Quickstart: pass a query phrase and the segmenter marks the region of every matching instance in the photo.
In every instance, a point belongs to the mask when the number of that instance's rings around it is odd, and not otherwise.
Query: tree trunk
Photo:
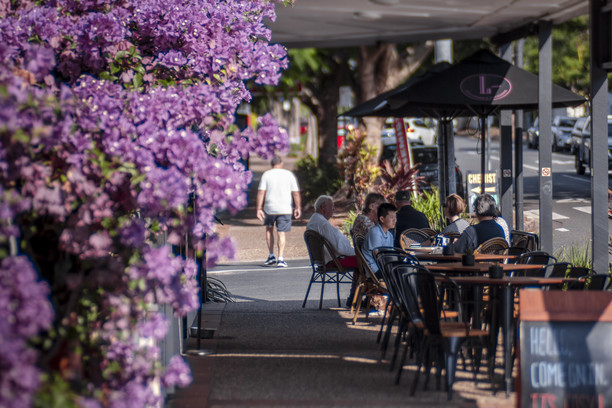
[[[395,44],[385,44],[374,46],[360,46],[360,59],[358,67],[358,73],[360,89],[360,101],[363,102],[397,86],[415,72],[422,64],[433,49],[433,43],[428,42],[411,46],[405,49],[406,55],[401,57]],[[370,117],[363,117],[362,121],[366,132],[366,143],[377,148],[378,155],[381,155],[381,134],[384,124],[384,118]]]
[[[320,137],[319,142],[319,164],[333,165],[336,163],[337,151],[337,109],[339,98],[339,91],[340,85],[339,80],[322,90],[319,96],[321,102],[318,106],[316,115],[318,120],[318,128]]]

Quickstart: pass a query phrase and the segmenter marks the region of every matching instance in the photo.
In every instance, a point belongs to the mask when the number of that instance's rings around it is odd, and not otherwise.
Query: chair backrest
[[[511,246],[516,247],[522,247],[530,251],[534,251],[538,250],[539,246],[539,238],[537,234],[518,230],[511,230]]]
[[[401,247],[405,250],[409,249],[410,245],[415,244],[419,244],[431,238],[429,234],[419,229],[414,228],[410,228],[403,231],[400,236],[400,243]]]
[[[571,264],[567,262],[558,262],[546,265],[545,270],[544,277],[548,278],[549,277],[555,277],[557,278],[562,277],[566,277]]]
[[[323,267],[325,264],[324,247],[323,238],[316,231],[310,230],[306,230],[304,233],[304,238],[307,248],[311,264],[318,267]]]
[[[509,247],[505,252],[506,255],[515,256],[519,256],[527,252],[527,249],[519,247],[515,247],[511,246],[513,247]]]
[[[474,250],[474,253],[479,254],[500,254],[509,247],[504,238],[498,237],[494,237],[482,243],[479,247]]]
[[[448,232],[442,235],[450,239],[450,243],[454,243],[460,236],[461,234],[457,232]]]
[[[385,268],[385,265],[391,262],[401,262],[405,263],[418,264],[419,262],[414,256],[408,253],[403,250],[394,248],[382,248],[377,251],[375,258],[377,262],[380,270],[381,269]]]
[[[610,283],[610,275],[606,274],[591,274],[589,278],[589,282],[586,290],[597,290],[604,291],[609,289]]]
[[[428,234],[429,237],[433,237],[437,235],[437,232],[434,230],[430,228],[421,228],[420,230],[425,233]]]
[[[322,236],[317,232],[313,230],[307,230],[303,233],[312,267],[322,272],[327,272],[328,268],[325,261],[325,252],[329,253],[334,264],[334,272],[342,273],[346,272],[340,263],[334,250],[330,243]]]
[[[517,258],[516,263],[533,264],[547,265],[548,264],[557,262],[557,259],[553,256],[544,251],[531,251],[521,255]]]
[[[364,236],[359,234],[354,234],[353,239],[357,262],[358,266],[362,276],[372,281],[375,285],[380,285],[379,279],[371,269],[365,258],[361,249],[365,238]]]
[[[566,277],[571,278],[583,278],[589,280],[593,276],[590,269],[586,267],[582,267],[570,266],[568,271]],[[584,281],[580,281],[576,282],[573,282],[568,285],[568,289],[573,290],[584,290],[586,282]]]
[[[415,292],[425,329],[432,335],[441,335],[440,316],[438,293],[435,280],[434,275],[428,271],[418,271],[407,275],[409,276],[405,278],[408,282],[414,282],[416,288]]]
[[[413,323],[422,322],[423,320],[419,306],[418,298],[416,290],[416,272],[423,272],[428,273],[423,268],[417,265],[399,264],[395,266],[394,265],[392,273],[397,276],[399,283],[400,291],[399,289],[400,306]]]
[[[513,236],[512,241],[512,247],[522,249],[526,251],[531,249],[528,248],[530,244],[530,238],[524,235],[520,235],[515,238]]]

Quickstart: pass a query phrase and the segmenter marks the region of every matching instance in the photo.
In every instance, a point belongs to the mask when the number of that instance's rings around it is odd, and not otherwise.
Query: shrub
[[[439,233],[445,227],[446,223],[440,208],[440,203],[439,190],[432,186],[431,191],[425,191],[420,194],[416,195],[416,197],[412,199],[412,205],[415,209],[424,213],[428,219],[431,228]]]
[[[296,163],[295,173],[299,181],[304,203],[314,202],[317,197],[323,194],[330,195],[334,194],[343,184],[342,180],[338,175],[338,169],[332,165],[319,165],[317,160],[311,156],[307,156]]]
[[[387,200],[392,201],[394,196],[397,191],[406,190],[416,192],[418,183],[423,179],[418,176],[418,169],[415,167],[408,169],[406,169],[399,164],[393,164],[385,159],[380,169],[380,183],[376,188],[377,192],[384,196]]]
[[[566,246],[561,247],[555,254],[558,262],[568,262],[577,267],[583,267],[592,268],[592,262],[590,248],[590,240],[586,240],[584,243],[576,245]]]
[[[365,143],[365,135],[360,132],[351,131],[347,136],[343,149],[338,155],[338,168],[339,174],[346,184],[349,190],[348,197],[356,196],[359,205],[361,205],[361,201],[364,195],[368,192],[380,173],[380,170],[376,163],[376,148],[370,146]]]
[[[341,226],[341,231],[344,235],[348,237],[352,243],[351,230],[355,220],[359,213],[360,212],[356,211],[350,210],[348,216],[343,222]]]
[[[231,239],[217,235],[213,217],[220,211],[237,212],[247,206],[246,191],[252,176],[241,162],[250,152],[269,159],[275,152],[289,149],[287,138],[270,114],[259,117],[259,127],[237,130],[235,114],[240,103],[252,99],[245,82],[274,86],[288,64],[284,47],[269,43],[270,33],[263,20],[274,19],[274,1],[254,0],[248,2],[199,0],[180,2],[157,0],[31,2],[18,0],[3,3],[0,22],[0,232],[0,323],[0,407],[22,407],[35,406],[141,407],[161,405],[161,388],[187,385],[191,378],[187,364],[177,355],[163,368],[158,340],[164,338],[169,325],[159,306],[168,305],[181,317],[199,306],[196,262],[171,253],[170,244],[207,252],[207,267],[221,257],[232,258],[235,250]],[[39,283],[39,276],[50,284]]]

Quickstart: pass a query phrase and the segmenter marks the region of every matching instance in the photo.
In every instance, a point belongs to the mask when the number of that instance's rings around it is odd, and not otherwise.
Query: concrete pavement
[[[256,173],[251,191],[252,205],[236,217],[224,217],[220,232],[234,237],[238,244],[239,262],[227,262],[210,271],[210,275],[223,281],[236,299],[237,303],[217,304],[206,303],[203,308],[203,327],[215,330],[211,339],[201,339],[200,349],[196,350],[196,339],[188,338],[185,349],[192,353],[204,355],[185,355],[192,368],[194,380],[188,388],[178,390],[167,402],[170,408],[215,407],[510,407],[515,405],[515,393],[507,399],[504,392],[494,394],[483,373],[477,386],[470,379],[471,373],[460,371],[454,387],[454,399],[447,403],[445,391],[436,391],[433,376],[428,390],[423,390],[421,384],[415,396],[409,396],[409,386],[416,366],[407,364],[400,385],[394,385],[394,372],[389,371],[388,359],[380,359],[380,351],[376,340],[380,317],[366,321],[363,315],[355,326],[351,324],[351,315],[346,308],[337,306],[334,286],[327,286],[323,310],[318,309],[319,285],[313,287],[306,309],[301,307],[310,274],[302,236],[308,213],[302,222],[295,223],[287,239],[288,268],[273,268],[261,266],[267,255],[263,227],[254,217],[254,191],[261,172],[269,167],[265,162],[252,160],[251,167]],[[341,297],[346,300],[348,285],[342,288]]]

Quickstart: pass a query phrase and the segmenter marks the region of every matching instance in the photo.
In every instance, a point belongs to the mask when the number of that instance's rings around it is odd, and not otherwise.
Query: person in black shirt
[[[400,240],[402,232],[410,228],[429,228],[429,223],[427,217],[421,212],[415,209],[411,205],[411,192],[403,190],[405,191],[398,191],[395,196],[395,202],[398,209],[395,233],[394,244],[397,247],[401,247]]]
[[[478,224],[472,225],[465,229],[464,231],[454,244],[454,251],[460,253],[464,253],[469,249],[475,249],[480,245],[491,238],[498,237],[504,238],[504,232],[501,226],[494,220],[498,213],[494,198],[488,194],[481,194],[475,201],[474,205],[476,216],[478,220]]]

